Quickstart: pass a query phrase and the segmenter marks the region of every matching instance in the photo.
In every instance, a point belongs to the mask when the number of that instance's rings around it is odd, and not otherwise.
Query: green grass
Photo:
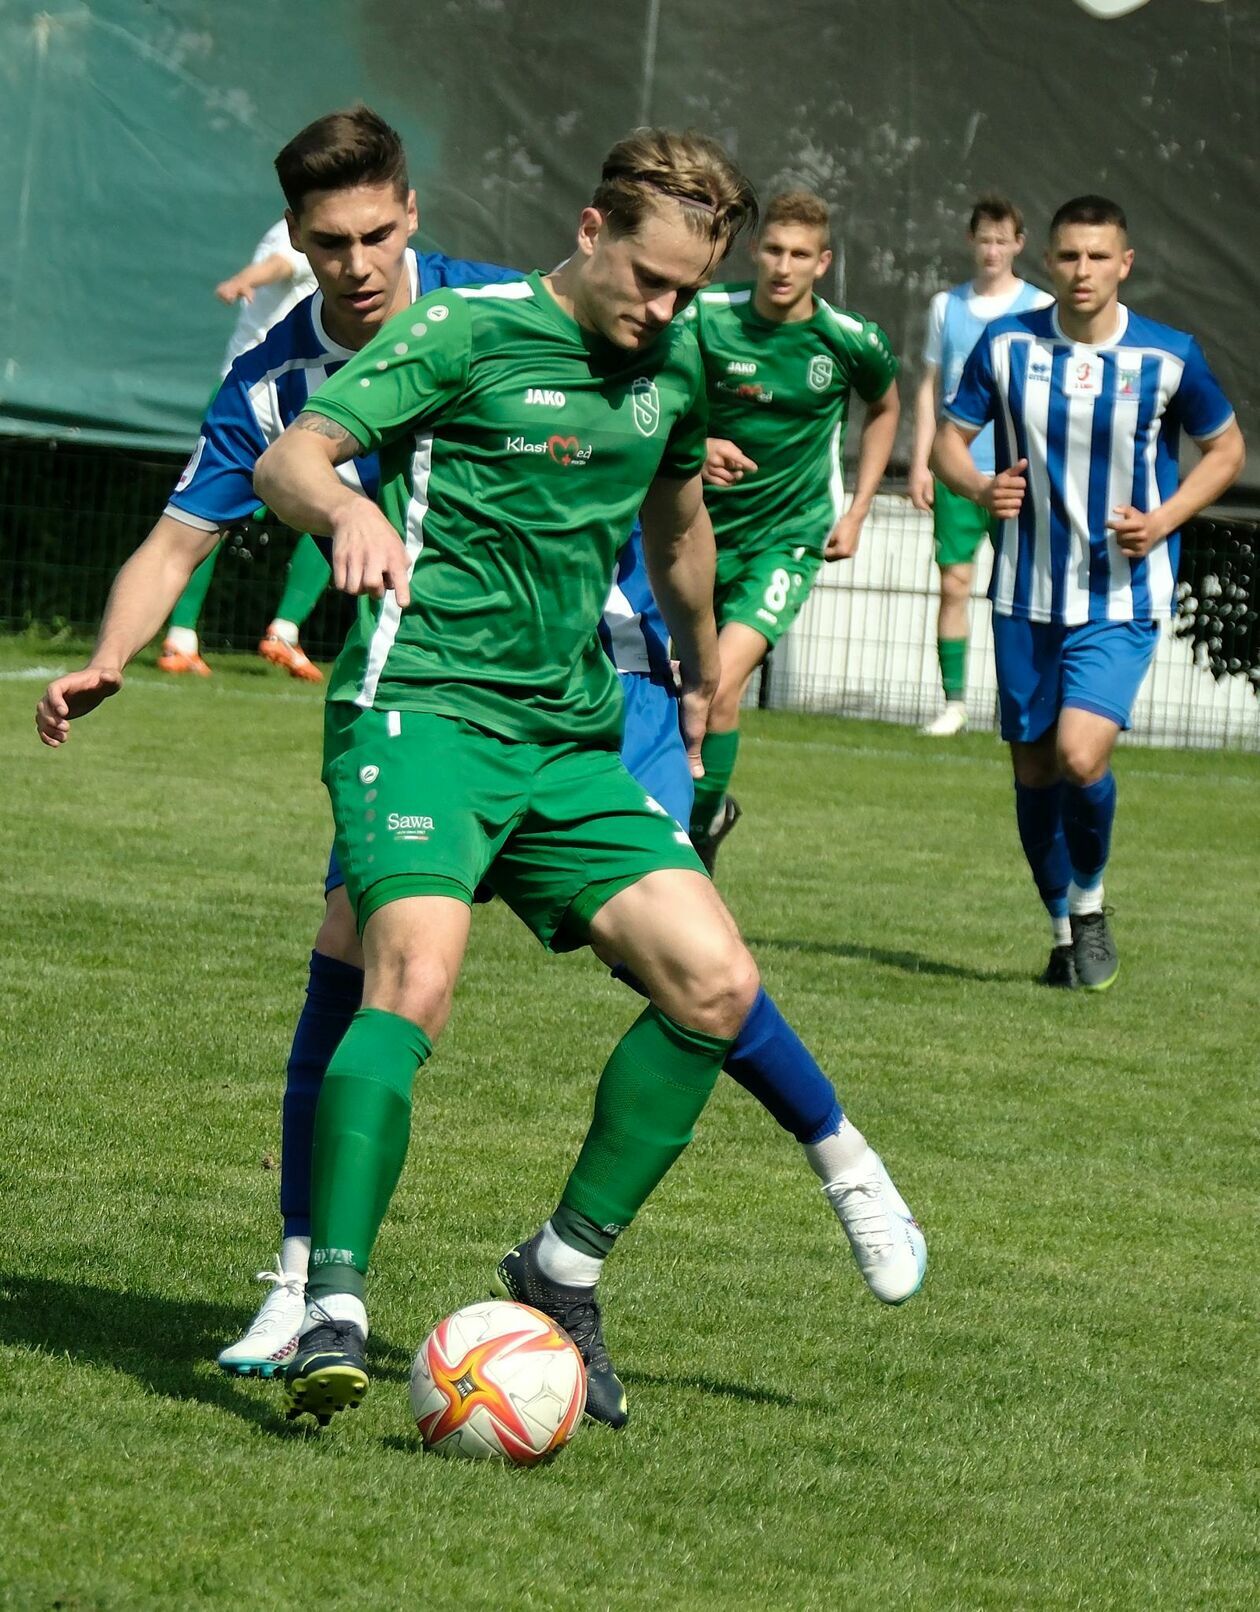
[[[624,1435],[590,1427],[548,1468],[520,1473],[425,1457],[408,1422],[405,1381],[413,1350],[438,1316],[483,1294],[496,1257],[550,1209],[584,1129],[597,1068],[636,1009],[588,957],[547,958],[502,907],[480,910],[452,1024],[418,1085],[411,1161],[376,1254],[372,1393],[322,1435],[285,1424],[275,1386],[227,1379],[212,1362],[261,1296],[249,1279],[275,1249],[279,1090],[318,908],[329,821],[317,777],[319,695],[243,660],[222,660],[213,682],[188,686],[143,670],[56,755],[38,748],[29,717],[41,684],[16,675],[35,659],[77,664],[73,650],[28,642],[0,645],[0,862],[7,874],[0,947],[0,1606],[25,1609],[336,1608],[1241,1608],[1255,1604],[1256,1047],[1260,1000],[1260,759],[1129,749],[1120,758],[1121,819],[1109,884],[1124,972],[1105,998],[1049,993],[1031,983],[1046,954],[1045,928],[1017,848],[1004,754],[987,736],[933,746],[897,729],[817,718],[752,716],[736,782],[746,816],[722,855],[722,884],[782,1005],[828,1069],[927,1227],[931,1261],[924,1293],[900,1311],[867,1296],[797,1149],[741,1091],[721,1084],[692,1147],[627,1237],[604,1282],[607,1330],[634,1416]]]

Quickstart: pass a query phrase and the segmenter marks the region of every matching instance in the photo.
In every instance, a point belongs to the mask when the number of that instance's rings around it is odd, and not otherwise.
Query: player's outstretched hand
[[[855,519],[851,512],[840,518],[830,532],[823,550],[824,559],[830,561],[849,559],[857,552],[862,523],[861,518]]]
[[[701,473],[703,482],[710,485],[729,486],[738,483],[746,472],[756,471],[757,463],[747,457],[734,443],[726,439],[708,438],[706,445],[706,459]]]
[[[911,469],[908,479],[907,492],[913,507],[922,513],[931,513],[934,505],[935,481],[930,471],[926,467]]]
[[[41,742],[54,749],[68,740],[71,721],[88,714],[106,699],[117,693],[123,685],[122,671],[96,668],[90,666],[56,679],[48,685],[36,708],[36,726]]]
[[[236,274],[219,283],[215,288],[215,296],[221,301],[229,305],[242,301],[252,304],[254,297],[254,287],[240,274]]]
[[[1026,488],[1027,459],[1021,459],[1007,469],[992,477],[983,490],[980,502],[1001,520],[1017,517],[1022,504]]]
[[[367,498],[352,499],[337,518],[333,534],[333,580],[338,589],[352,595],[367,594],[379,600],[392,589],[401,608],[410,604],[409,576],[410,566],[404,545],[397,532],[377,506]]]
[[[1132,506],[1119,506],[1113,512],[1112,518],[1107,522],[1108,529],[1115,532],[1118,547],[1130,560],[1145,556],[1155,544],[1167,535],[1167,530],[1160,516],[1161,511],[1143,512]]]

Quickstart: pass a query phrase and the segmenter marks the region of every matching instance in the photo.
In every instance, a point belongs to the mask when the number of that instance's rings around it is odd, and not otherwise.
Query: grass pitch
[[[619,1249],[605,1281],[606,1332],[632,1399],[626,1433],[587,1427],[554,1464],[524,1473],[425,1457],[406,1414],[408,1362],[437,1317],[484,1294],[497,1256],[550,1210],[585,1127],[596,1070],[637,1007],[587,957],[548,959],[502,907],[479,911],[453,1023],[418,1083],[410,1164],[376,1254],[369,1399],[323,1434],[285,1423],[276,1386],[228,1379],[212,1361],[262,1296],[250,1279],[275,1250],[279,1090],[314,929],[329,826],[317,775],[319,695],[245,660],[221,660],[212,683],[173,682],[143,669],[55,755],[37,747],[29,714],[43,682],[22,677],[35,658],[79,664],[75,652],[0,645],[0,856],[8,878],[0,950],[0,1157],[4,1235],[0,1271],[0,1607],[87,1612],[166,1608],[492,1608],[1241,1608],[1255,1604],[1256,1051],[1260,1001],[1260,759],[1128,749],[1119,758],[1121,815],[1109,885],[1123,974],[1102,999],[1037,989],[1045,931],[1017,846],[1004,753],[984,735],[936,745],[899,730],[819,718],[751,716],[736,785],[746,816],[722,853],[721,882],[783,1007],[818,1055],[925,1225],[931,1254],[925,1291],[895,1312],[868,1297],[796,1146],[732,1083],[721,1083],[696,1141]]]

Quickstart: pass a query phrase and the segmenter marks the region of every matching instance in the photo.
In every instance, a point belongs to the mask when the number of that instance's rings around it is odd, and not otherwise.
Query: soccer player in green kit
[[[704,137],[641,129],[611,151],[571,256],[554,274],[424,297],[335,375],[258,464],[257,493],[284,521],[332,536],[336,585],[365,597],[329,687],[324,775],[333,803],[338,852],[364,941],[365,997],[322,1085],[312,1159],[312,1247],[306,1328],[284,1376],[290,1407],[325,1419],[366,1391],[364,1272],[406,1154],[412,1081],[446,1020],[468,933],[471,893],[489,871],[499,894],[552,950],[585,944],[634,971],[651,1002],[611,1055],[596,1093],[595,1120],[554,1215],[536,1236],[504,1257],[498,1279],[507,1292],[547,1310],[555,1291],[593,1290],[604,1256],[685,1145],[759,985],[756,967],[682,831],[620,766],[620,690],[596,633],[616,552],[640,510],[649,572],[681,664],[683,716],[694,766],[719,667],[712,609],[714,542],[699,490],[707,421],[700,356],[687,328],[671,322],[708,279],[755,206],[751,189],[718,145]],[[591,1414],[620,1426],[626,1407],[589,1302],[585,1338]],[[379,507],[341,483],[334,467],[372,447],[381,455]]]
[[[791,191],[770,200],[756,246],[756,281],[723,284],[701,292],[686,315],[700,340],[710,409],[710,436],[704,479],[718,550],[715,611],[720,631],[721,684],[711,706],[691,822],[692,843],[711,872],[719,845],[739,818],[739,807],[727,792],[738,753],[740,705],[754,670],[795,620],[824,561],[850,558],[856,550],[863,524],[892,452],[898,421],[897,362],[883,329],[860,316],[834,308],[814,292],[831,263],[828,207],[808,191]],[[854,495],[846,513],[843,502],[843,452],[850,398],[855,391],[865,404]]]

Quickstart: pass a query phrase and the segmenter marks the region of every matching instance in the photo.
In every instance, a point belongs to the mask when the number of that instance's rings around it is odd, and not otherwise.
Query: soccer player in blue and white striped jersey
[[[1102,991],[1114,981],[1120,965],[1103,906],[1103,880],[1117,801],[1110,757],[1155,650],[1160,622],[1173,611],[1181,525],[1234,483],[1244,463],[1244,443],[1233,412],[1193,336],[1136,314],[1118,300],[1133,261],[1124,212],[1112,201],[1089,194],[1064,203],[1052,219],[1046,259],[1056,305],[993,322],[975,347],[933,442],[933,470],[954,491],[984,506],[999,520],[991,588],[1002,736],[1011,743],[1019,836],[1052,925],[1053,946],[1043,983]],[[976,468],[967,446],[989,421],[996,427],[996,473],[988,478]],[[1182,432],[1193,438],[1201,457],[1182,481],[1177,453]]]

